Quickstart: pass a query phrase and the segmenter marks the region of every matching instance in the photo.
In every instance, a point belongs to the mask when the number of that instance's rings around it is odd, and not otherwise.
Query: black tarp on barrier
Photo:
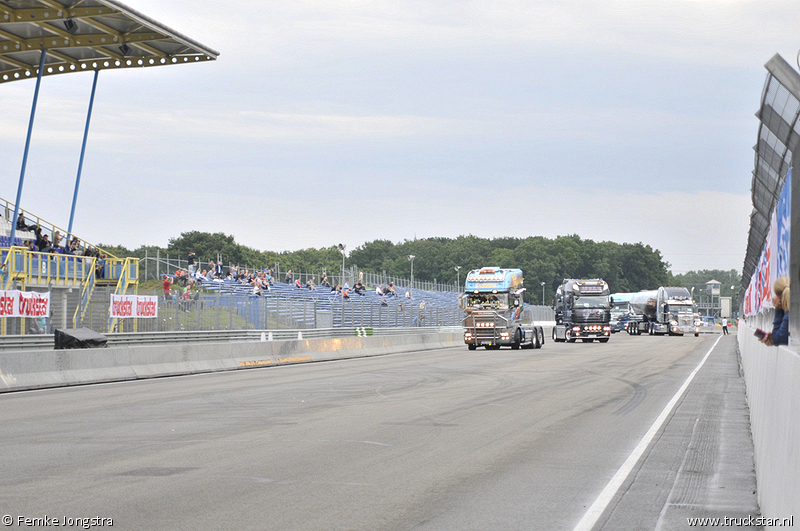
[[[107,337],[87,328],[80,328],[78,329],[66,329],[62,330],[56,329],[54,333],[55,349],[97,348],[107,348]]]

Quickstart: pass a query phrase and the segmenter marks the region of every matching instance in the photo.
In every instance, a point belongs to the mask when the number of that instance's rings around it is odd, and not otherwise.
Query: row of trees
[[[673,276],[659,251],[641,243],[632,244],[586,240],[576,235],[558,237],[554,239],[537,236],[522,238],[500,238],[488,239],[470,235],[453,238],[431,238],[394,243],[385,239],[367,242],[351,251],[346,260],[347,266],[357,266],[360,270],[386,274],[394,277],[409,278],[411,265],[408,256],[414,255],[414,278],[423,281],[449,283],[463,282],[466,273],[471,269],[488,266],[521,268],[524,273],[527,287],[526,298],[528,302],[541,304],[543,290],[546,304],[550,304],[554,291],[564,278],[602,278],[609,283],[613,292],[626,292],[652,289],[664,285],[683,285],[700,289],[712,278],[722,283],[724,296],[731,293],[730,286],[738,286],[740,279],[736,271],[702,271]],[[191,231],[171,239],[167,248],[145,246],[132,250],[117,246],[100,245],[116,256],[154,257],[157,253],[185,258],[190,251],[195,253],[202,268],[210,260],[221,256],[226,267],[229,263],[261,268],[279,263],[281,271],[327,272],[332,275],[340,271],[343,256],[337,247],[280,252],[261,251],[236,243],[232,235]]]

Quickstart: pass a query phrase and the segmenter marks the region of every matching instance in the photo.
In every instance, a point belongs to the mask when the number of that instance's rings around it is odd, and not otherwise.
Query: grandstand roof
[[[47,49],[44,75],[96,70],[158,66],[215,60],[219,53],[157,22],[116,0],[0,0],[0,83],[36,77],[42,49]]]

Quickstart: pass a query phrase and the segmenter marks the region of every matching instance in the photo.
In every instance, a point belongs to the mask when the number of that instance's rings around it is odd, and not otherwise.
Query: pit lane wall
[[[795,347],[769,347],[759,342],[753,334],[756,328],[772,330],[771,313],[747,318],[747,323],[740,320],[737,333],[750,413],[759,503],[762,515],[768,517],[800,514],[800,358]]]
[[[463,333],[457,332],[422,331],[418,334],[406,335],[275,341],[233,341],[213,343],[184,343],[164,345],[116,346],[95,349],[0,351],[0,393],[5,392],[201,373],[365,357],[405,352],[430,350],[463,345]]]

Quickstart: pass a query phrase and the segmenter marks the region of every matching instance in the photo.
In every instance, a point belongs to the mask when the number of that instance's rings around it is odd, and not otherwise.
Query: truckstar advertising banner
[[[757,267],[752,277],[744,298],[744,314],[749,315],[757,314],[762,308],[771,308],[772,286],[778,278],[789,275],[790,253],[791,188],[792,168],[787,171],[786,180],[771,218],[769,233]]]
[[[110,318],[157,318],[158,314],[158,296],[119,295],[112,294],[110,305]]]
[[[0,317],[27,317],[32,318],[49,317],[50,313],[50,292],[43,293],[35,292],[25,292],[17,290],[0,291]]]

